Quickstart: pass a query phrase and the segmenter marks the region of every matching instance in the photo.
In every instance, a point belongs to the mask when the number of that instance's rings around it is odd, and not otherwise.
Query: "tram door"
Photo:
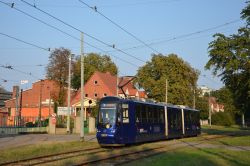
[[[125,103],[123,103],[122,106],[122,120],[121,131],[124,143],[128,143],[130,139],[131,135],[130,137],[130,125],[129,110],[129,104]]]

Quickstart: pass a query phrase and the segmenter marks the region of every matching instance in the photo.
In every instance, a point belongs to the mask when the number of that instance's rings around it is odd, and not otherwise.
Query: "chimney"
[[[12,98],[16,98],[17,96],[18,94],[19,96],[19,86],[13,86],[13,89]]]

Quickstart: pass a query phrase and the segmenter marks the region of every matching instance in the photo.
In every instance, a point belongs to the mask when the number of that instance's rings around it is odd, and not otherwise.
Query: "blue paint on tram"
[[[177,138],[189,136],[197,136],[200,132],[199,111],[194,109],[159,103],[152,103],[129,99],[123,99],[116,97],[105,97],[101,99],[100,104],[98,115],[97,130],[97,134],[96,134],[98,142],[101,146],[108,146],[123,145],[144,142],[161,140],[171,138]]]

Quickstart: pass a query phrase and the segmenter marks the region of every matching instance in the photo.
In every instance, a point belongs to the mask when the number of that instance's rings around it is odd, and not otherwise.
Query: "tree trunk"
[[[242,125],[243,129],[245,126],[245,122],[244,113],[242,113]]]

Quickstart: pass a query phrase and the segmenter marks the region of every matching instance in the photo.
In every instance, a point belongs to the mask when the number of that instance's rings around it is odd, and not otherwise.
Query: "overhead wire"
[[[17,38],[4,33],[0,32],[0,35],[10,38],[23,43],[27,44],[40,49],[42,50],[49,51],[50,53],[50,48],[45,48],[32,43],[28,42],[25,41]]]
[[[89,34],[85,32],[84,32],[78,28],[77,28],[74,26],[60,19],[45,11],[41,9],[36,6],[35,6],[24,0],[22,0],[20,1],[27,5],[34,8],[39,11],[58,21],[67,26],[79,32],[84,34],[89,37],[101,43],[118,51],[135,59],[137,59],[137,60],[145,63],[146,61],[143,60],[126,52],[125,52],[122,50],[118,48],[116,48],[114,44],[109,44]]]
[[[13,70],[23,74],[28,75],[34,78],[38,79],[39,78],[35,76],[30,72],[25,72],[21,70],[17,69],[10,65],[0,65],[0,67],[10,70]]]
[[[81,41],[81,39],[74,36],[54,26],[50,24],[49,24],[46,22],[31,15],[26,12],[19,9],[14,6],[15,5],[10,4],[0,1],[0,3],[2,3],[8,6],[9,6],[14,9],[29,17],[30,17],[35,20],[58,31],[76,40]],[[111,56],[112,56],[118,59],[135,67],[139,67],[139,66],[135,64],[121,58],[117,56],[111,54]],[[106,51],[95,46],[87,42],[84,42],[85,44],[98,50],[102,52],[106,52]],[[28,43],[26,42],[25,42],[26,44]],[[39,46],[38,48],[40,48]]]
[[[157,53],[159,54],[161,53],[146,43],[130,32],[114,21],[112,20],[108,17],[98,10],[96,6],[93,7],[81,0],[78,0],[78,1],[86,6],[92,10],[93,10],[100,15],[110,22],[117,27],[132,37],[141,43],[145,46]]]
[[[237,22],[241,21],[241,19],[237,19],[230,21],[216,26],[201,30],[185,34],[174,37],[172,37],[169,39],[161,40],[156,42],[152,42],[147,45],[155,45],[168,42],[173,41],[175,40],[184,38],[199,34],[207,32],[213,30],[226,26],[233,24]],[[143,45],[139,45],[135,46],[126,48],[121,49],[125,51],[129,50],[141,48],[146,47]],[[115,50],[111,50],[107,51],[108,54],[108,52],[112,52]]]

